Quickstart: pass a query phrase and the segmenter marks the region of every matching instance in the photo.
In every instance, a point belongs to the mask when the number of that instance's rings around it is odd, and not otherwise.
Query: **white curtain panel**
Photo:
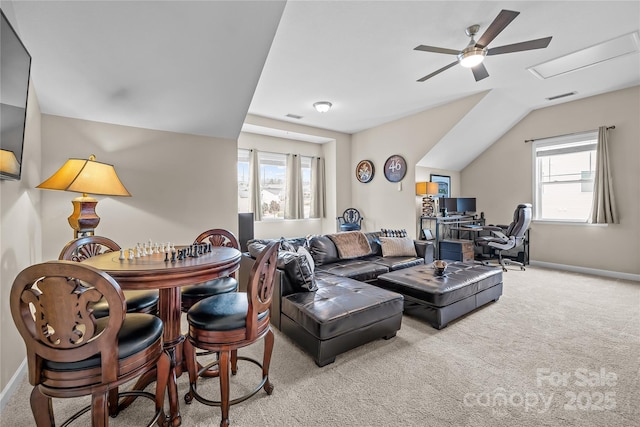
[[[311,218],[323,218],[326,216],[326,212],[325,208],[326,204],[325,179],[324,158],[313,158],[311,162],[311,192],[310,215]]]
[[[597,224],[615,224],[619,223],[613,189],[613,184],[609,159],[608,132],[606,126],[600,126],[597,145],[596,164],[594,181],[593,200],[589,222]]]
[[[249,167],[250,171],[250,208],[254,214],[254,221],[262,221],[262,205],[260,185],[259,180],[260,174],[260,170],[258,158],[258,150],[252,149],[250,153]]]

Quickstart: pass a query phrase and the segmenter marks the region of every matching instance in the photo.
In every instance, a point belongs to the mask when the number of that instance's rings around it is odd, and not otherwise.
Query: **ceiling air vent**
[[[562,94],[561,94],[546,98],[549,101],[551,101],[566,97],[575,95],[578,92],[572,91],[574,92],[570,92]]]
[[[298,119],[298,120],[303,118],[303,116],[292,114],[290,113],[286,115],[286,117],[294,119]]]

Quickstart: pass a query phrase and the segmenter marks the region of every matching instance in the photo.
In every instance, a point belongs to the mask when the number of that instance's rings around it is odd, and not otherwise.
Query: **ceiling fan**
[[[452,67],[458,63],[464,67],[471,68],[476,81],[479,81],[489,76],[486,68],[482,63],[485,56],[503,54],[545,48],[549,45],[552,37],[548,37],[511,44],[493,48],[487,48],[488,44],[514,20],[518,16],[520,12],[506,10],[502,10],[487,29],[477,42],[473,39],[479,31],[480,25],[473,25],[468,27],[465,32],[471,39],[469,44],[461,51],[450,49],[424,45],[417,46],[414,50],[446,54],[456,55],[458,59],[454,62],[443,67],[434,72],[423,77],[417,81],[422,82]]]

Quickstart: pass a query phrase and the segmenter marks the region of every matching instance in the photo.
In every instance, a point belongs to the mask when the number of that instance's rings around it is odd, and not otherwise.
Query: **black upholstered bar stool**
[[[183,312],[187,312],[194,304],[203,299],[212,296],[231,292],[235,292],[238,288],[238,283],[234,272],[230,276],[218,278],[181,288],[182,296],[182,308]],[[209,243],[213,246],[221,246],[232,247],[239,250],[239,244],[237,238],[232,232],[222,229],[211,229],[202,233],[195,239],[194,243]]]
[[[274,389],[269,380],[269,368],[274,342],[274,335],[270,326],[270,308],[273,292],[274,280],[279,242],[271,242],[258,257],[250,274],[247,291],[221,294],[207,298],[193,305],[187,314],[189,330],[184,346],[187,368],[189,373],[190,389],[185,398],[186,403],[191,403],[194,398],[200,402],[212,406],[220,406],[222,414],[221,427],[229,426],[229,406],[250,398],[262,388],[270,395]],[[262,378],[256,389],[244,396],[230,399],[230,371],[236,373],[236,360],[246,360],[262,368]],[[221,401],[210,400],[197,393],[197,379],[214,365],[218,365]],[[262,363],[249,358],[237,356],[238,349],[249,345],[264,337],[265,339],[263,359]],[[196,362],[196,348],[219,353],[219,360],[199,369]]]
[[[169,374],[170,362],[168,355],[163,351],[163,323],[157,316],[140,313],[125,313],[126,306],[123,293],[116,281],[106,273],[89,266],[69,261],[51,261],[26,268],[17,276],[11,289],[10,304],[13,319],[26,345],[29,381],[34,387],[29,400],[37,427],[55,426],[52,398],[67,398],[91,396],[91,403],[68,418],[65,425],[91,410],[91,426],[108,426],[110,415],[117,415],[118,387],[156,368],[157,378],[155,395],[141,391],[124,391],[120,396],[146,397],[155,401],[155,413],[148,427],[155,424],[164,425],[164,396]],[[109,316],[96,319],[91,308],[91,303],[103,298],[109,306]]]

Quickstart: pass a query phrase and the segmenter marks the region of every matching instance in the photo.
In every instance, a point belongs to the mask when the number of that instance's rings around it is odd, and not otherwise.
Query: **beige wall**
[[[348,181],[352,187],[352,205],[359,210],[364,218],[363,228],[368,231],[380,230],[380,228],[405,229],[410,233],[416,233],[419,214],[417,207],[419,200],[415,195],[415,184],[417,175],[416,165],[435,144],[466,114],[484,97],[486,93],[480,93],[469,97],[373,128],[354,134],[352,138],[352,151]],[[403,155],[407,164],[407,174],[400,183],[391,183],[385,178],[383,169],[386,159],[395,154]],[[355,177],[355,169],[358,162],[364,159],[372,160],[375,168],[374,179],[368,183],[360,183]],[[452,185],[458,186],[456,175],[452,174]],[[418,175],[426,174],[427,179],[430,172],[422,168]]]
[[[85,158],[94,153],[99,161],[113,164],[120,178],[133,197],[113,197],[95,196],[99,201],[96,211],[102,219],[95,234],[108,236],[124,247],[133,247],[136,243],[151,240],[156,242],[167,241],[189,244],[201,231],[214,227],[225,228],[237,233],[237,189],[235,183],[237,171],[237,145],[236,141],[121,126],[48,115],[42,115],[42,154],[43,158],[42,175],[46,178],[55,172],[69,157]],[[66,219],[72,212],[71,200],[77,194],[67,192],[42,190],[43,259],[57,259],[61,249],[74,235]]]
[[[532,144],[524,144],[525,140],[595,129],[602,125],[615,125],[615,130],[609,131],[610,152],[615,194],[620,216],[620,224],[605,226],[581,225],[568,225],[534,222],[531,227],[531,259],[535,261],[632,274],[640,274],[640,93],[640,86],[558,105],[533,111],[467,167],[461,173],[463,194],[476,196],[478,210],[485,212],[487,221],[494,223],[510,223],[516,205],[521,202],[532,202]]]
[[[26,354],[23,341],[14,325],[10,311],[9,302],[10,289],[14,279],[21,270],[42,260],[40,205],[41,192],[34,187],[41,182],[41,115],[34,87],[30,84],[23,154],[22,176],[20,181],[0,181],[0,256],[1,260],[0,279],[0,390],[4,390],[24,359]]]

